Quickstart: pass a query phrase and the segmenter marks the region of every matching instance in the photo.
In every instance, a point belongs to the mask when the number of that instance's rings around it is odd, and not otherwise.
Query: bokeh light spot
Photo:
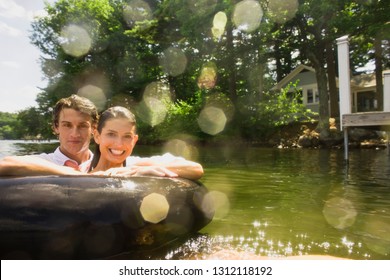
[[[202,89],[210,89],[215,87],[217,79],[217,68],[215,64],[216,63],[210,62],[203,65],[200,74],[198,78],[198,87]]]
[[[169,204],[167,200],[163,195],[155,193],[150,194],[143,198],[143,200],[140,207],[140,211],[142,216],[145,221],[156,224],[157,223],[163,220],[167,217],[169,209]]]
[[[163,122],[167,114],[169,103],[172,102],[171,98],[171,94],[169,85],[161,82],[153,82],[146,87],[143,94],[143,99],[141,103],[137,107],[137,115],[145,122],[153,127]]]
[[[235,5],[233,16],[233,21],[235,25],[238,29],[243,31],[249,33],[257,29],[260,25],[261,20],[263,15],[263,11],[260,5],[257,1],[251,0],[243,0]]]
[[[182,50],[176,47],[169,47],[164,51],[159,60],[161,66],[166,74],[172,76],[177,76],[181,74],[185,71],[187,64],[187,58],[185,54],[184,54]]]
[[[128,25],[130,27],[134,27],[132,26],[137,25],[142,28],[146,28],[148,24],[144,22],[153,18],[152,11],[149,5],[149,4],[142,0],[132,0],[134,1],[130,1],[127,5],[126,4],[123,10],[123,15],[124,19]]]
[[[223,111],[228,121],[232,119],[234,114],[235,109],[234,105],[230,99],[224,94],[219,92],[214,92],[216,93],[211,94],[206,97],[206,107],[210,106],[214,107],[219,108]]]
[[[98,109],[99,110],[103,110],[105,107],[107,99],[105,94],[103,90],[99,87],[92,85],[87,85],[85,86],[84,86],[78,90],[78,95],[86,98],[92,101]]]
[[[270,0],[268,6],[268,12],[273,20],[278,23],[283,23],[293,18],[295,15],[297,11],[298,7],[298,1],[296,0]]]
[[[194,205],[199,209],[200,209],[205,216],[206,217],[211,220],[212,219],[213,219],[215,212],[215,208],[214,201],[211,195],[207,195],[210,193],[206,193],[205,195],[199,192],[195,192],[193,198]]]
[[[214,10],[218,0],[185,0],[187,1],[183,1],[183,3],[186,3],[188,8],[195,14],[198,16],[202,16],[206,14],[208,14]]]
[[[164,145],[164,151],[176,155],[178,155],[185,158],[190,160],[197,161],[198,156],[198,152],[197,148],[193,145],[190,144],[183,140],[179,139],[173,139],[169,141]]]
[[[221,12],[216,13],[214,17],[213,22],[212,33],[215,40],[219,40],[225,31],[226,24],[227,22],[227,17],[225,13],[220,11]]]
[[[201,206],[202,210],[206,213],[213,214],[215,219],[220,219],[226,216],[228,213],[230,209],[230,202],[228,198],[225,193],[218,191],[211,191],[205,195],[202,202]]]
[[[211,106],[204,108],[199,115],[198,119],[197,120],[198,124],[202,131],[206,133],[211,135],[215,135],[223,131],[225,127],[227,120],[226,116],[223,110],[219,108]]]
[[[153,127],[163,122],[167,114],[167,108],[163,101],[153,97],[147,97],[149,98],[144,98],[137,108],[137,110],[139,113],[143,121],[144,121]]]
[[[327,222],[332,226],[337,229],[344,229],[353,225],[357,216],[357,212],[352,202],[346,199],[338,197],[334,197],[326,201],[323,210],[323,214]]]
[[[87,31],[83,28],[77,25],[73,24],[69,24],[62,29],[60,35],[60,44],[66,54],[76,57],[80,57],[87,54],[91,48],[92,44],[92,40],[90,36]]]

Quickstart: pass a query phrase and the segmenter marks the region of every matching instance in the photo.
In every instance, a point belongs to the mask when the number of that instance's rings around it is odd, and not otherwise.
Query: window
[[[307,103],[309,104],[318,103],[319,101],[319,97],[318,92],[316,89],[315,91],[312,89],[308,89],[307,92]]]

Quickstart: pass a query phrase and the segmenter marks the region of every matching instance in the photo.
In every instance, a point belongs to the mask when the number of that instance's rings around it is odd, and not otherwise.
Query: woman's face
[[[125,118],[114,118],[107,121],[102,129],[101,134],[96,130],[94,135],[95,141],[99,145],[101,154],[101,159],[104,159],[114,164],[119,164],[125,161],[126,158],[131,154],[134,147],[138,139],[138,136],[135,131],[135,126]]]

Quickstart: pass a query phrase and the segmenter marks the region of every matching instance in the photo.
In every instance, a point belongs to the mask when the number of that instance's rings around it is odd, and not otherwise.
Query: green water
[[[325,254],[356,259],[389,259],[390,248],[390,159],[385,150],[356,150],[351,152],[349,166],[344,163],[342,151],[317,150],[289,150],[250,148],[241,148],[228,151],[223,157],[215,161],[208,159],[217,154],[223,154],[224,150],[208,150],[205,157],[206,175],[202,181],[212,191],[218,191],[218,196],[225,202],[213,222],[203,230],[224,243],[234,244],[235,248],[252,251],[260,255],[283,256],[307,254]],[[223,193],[228,199],[224,199]]]
[[[205,174],[201,182],[207,186],[217,206],[214,220],[197,235],[172,246],[160,254],[149,253],[148,258],[169,258],[173,259],[196,258],[223,249],[248,252],[262,256],[286,256],[312,254],[322,254],[355,259],[390,259],[390,157],[385,150],[351,150],[349,165],[344,162],[342,150],[328,150],[278,149],[232,146],[228,147],[217,147],[197,148],[197,159],[204,166]],[[53,149],[57,143],[17,143],[0,141],[0,158],[5,155],[4,149],[15,154],[24,154]],[[145,156],[162,152],[160,148],[137,146],[134,153]]]

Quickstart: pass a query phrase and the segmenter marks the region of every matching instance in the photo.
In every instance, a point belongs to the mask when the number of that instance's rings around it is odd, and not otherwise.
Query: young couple
[[[109,108],[99,116],[96,107],[90,100],[76,95],[70,97],[59,100],[53,110],[53,130],[58,136],[60,145],[53,153],[23,156],[9,156],[0,161],[0,176],[55,175],[84,175],[88,174],[101,175],[136,176],[141,176],[145,175],[152,176],[181,177],[196,180],[202,177],[204,168],[198,163],[174,156],[168,153],[160,156],[146,157],[130,156],[138,139],[135,116],[126,108],[118,106]],[[96,145],[95,155],[89,149],[91,137],[93,135]]]

